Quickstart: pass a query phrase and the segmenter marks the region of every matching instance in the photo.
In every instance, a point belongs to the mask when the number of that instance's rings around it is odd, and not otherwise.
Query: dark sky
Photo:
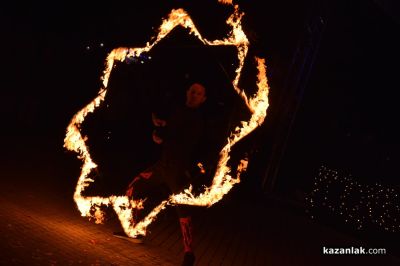
[[[65,115],[81,106],[97,92],[100,84],[97,82],[101,74],[105,57],[111,49],[121,46],[143,46],[145,41],[152,37],[162,18],[168,14],[172,8],[183,7],[190,13],[198,28],[205,37],[212,40],[220,37],[220,32],[227,29],[224,22],[232,10],[214,1],[183,1],[178,0],[135,4],[129,2],[103,5],[75,4],[64,2],[54,4],[32,3],[25,5],[15,4],[1,10],[1,17],[3,41],[0,46],[4,52],[3,57],[4,66],[3,75],[7,101],[1,108],[6,113],[10,123],[23,124],[33,119],[50,125],[54,123],[65,124],[66,117],[59,119],[58,115]],[[264,13],[261,0],[251,5],[244,1],[242,9],[248,14],[244,20],[244,27],[249,34],[253,49],[261,56],[267,56],[267,50],[275,51],[267,58],[277,62],[287,60],[291,55],[285,51],[292,48],[308,8],[307,0],[303,6],[300,2],[288,10],[283,2],[272,4]],[[49,115],[48,108],[55,109]]]
[[[307,28],[305,23],[311,17],[316,6],[323,5],[321,13],[326,20],[326,25],[316,58],[288,142],[288,147],[282,163],[282,180],[296,172],[300,176],[307,177],[323,162],[361,174],[369,172],[372,178],[383,172],[393,180],[394,166],[398,160],[398,144],[396,127],[397,115],[396,81],[399,58],[399,23],[394,19],[396,11],[388,12],[389,1],[303,1],[238,1],[246,14],[243,25],[252,43],[252,52],[266,58],[270,68],[270,83],[276,95],[284,95],[282,84],[296,45],[304,36]],[[72,115],[95,95],[100,86],[99,79],[105,57],[110,49],[120,46],[138,46],[152,36],[161,19],[173,8],[182,6],[190,12],[197,26],[207,38],[214,39],[223,28],[223,22],[229,10],[213,1],[154,1],[138,5],[131,2],[104,5],[74,4],[69,2],[40,4],[35,2],[22,6],[17,5],[1,10],[3,64],[2,77],[3,104],[0,109],[5,119],[3,134],[35,134],[36,130],[61,137]],[[308,161],[300,160],[306,151],[312,153]],[[264,167],[263,158],[258,158],[258,166]],[[272,108],[278,112],[280,107],[272,104]]]
[[[400,147],[398,138],[399,134],[397,123],[398,118],[397,89],[397,65],[400,59],[399,24],[392,16],[382,10],[379,5],[369,1],[349,1],[332,5],[318,55],[295,122],[282,170],[282,175],[288,178],[294,174],[304,177],[293,181],[295,186],[305,187],[310,184],[304,180],[312,181],[306,176],[314,176],[319,166],[323,165],[357,177],[363,182],[380,182],[398,185],[397,167],[399,163],[398,151]],[[288,184],[289,179],[282,178],[283,184]],[[309,154],[306,161],[302,159],[305,154]],[[396,13],[395,9],[390,13]]]

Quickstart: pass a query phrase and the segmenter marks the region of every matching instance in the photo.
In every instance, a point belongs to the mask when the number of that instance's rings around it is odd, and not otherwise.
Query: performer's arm
[[[152,121],[154,125],[154,126],[158,127],[162,127],[166,126],[167,122],[166,124],[166,121],[161,119],[156,116],[154,112],[152,114]]]

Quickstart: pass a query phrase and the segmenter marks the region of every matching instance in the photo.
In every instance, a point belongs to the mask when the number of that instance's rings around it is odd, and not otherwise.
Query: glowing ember
[[[100,208],[104,206],[112,206],[118,216],[124,230],[129,236],[133,237],[139,234],[145,235],[147,226],[155,219],[158,213],[168,205],[175,204],[182,204],[204,206],[210,206],[222,199],[224,195],[228,193],[234,185],[240,182],[240,175],[247,169],[247,158],[242,159],[236,171],[235,178],[230,175],[231,169],[227,164],[229,160],[229,154],[233,146],[257,127],[263,123],[268,106],[268,96],[269,88],[267,83],[266,70],[264,59],[256,58],[258,73],[257,92],[252,97],[248,98],[244,91],[238,87],[240,76],[248,50],[249,42],[241,26],[241,19],[245,13],[240,12],[238,6],[235,6],[235,11],[225,22],[232,27],[230,34],[224,39],[211,41],[204,39],[199,33],[189,15],[182,9],[172,10],[167,19],[163,20],[156,36],[145,47],[137,48],[118,48],[111,51],[106,60],[102,78],[103,86],[100,90],[98,96],[76,114],[75,114],[67,128],[67,132],[64,141],[64,148],[76,152],[83,163],[82,168],[74,194],[74,199],[82,215],[95,219],[96,223],[101,223],[104,219],[104,214]],[[220,156],[214,178],[210,187],[206,187],[204,192],[197,196],[192,195],[192,185],[179,194],[171,196],[162,202],[147,215],[141,222],[133,221],[132,209],[143,208],[143,201],[134,201],[125,196],[95,197],[86,197],[81,194],[94,180],[88,177],[92,170],[97,167],[90,156],[89,150],[85,143],[88,138],[81,135],[80,127],[87,115],[95,110],[106,97],[108,81],[115,61],[123,61],[129,56],[138,56],[142,53],[150,51],[155,45],[172,31],[176,26],[181,26],[190,30],[190,34],[193,34],[206,45],[231,45],[237,47],[239,63],[232,84],[235,90],[242,98],[251,112],[251,117],[249,121],[242,121],[241,126],[236,128],[227,139],[227,143],[220,152]],[[227,0],[219,0],[223,4],[233,4]],[[203,166],[198,164],[199,168],[204,171]]]

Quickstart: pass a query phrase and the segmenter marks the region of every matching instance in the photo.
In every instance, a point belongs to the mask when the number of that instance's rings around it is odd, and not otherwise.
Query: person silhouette
[[[157,144],[162,145],[160,158],[155,164],[135,176],[129,184],[125,194],[135,200],[147,198],[150,190],[155,187],[164,187],[167,195],[180,193],[185,188],[189,185],[190,181],[189,169],[196,163],[194,159],[205,130],[205,122],[201,108],[207,98],[206,93],[206,89],[201,83],[192,83],[186,93],[186,100],[185,105],[175,109],[167,119],[161,119],[154,113],[152,113],[152,121],[155,128],[152,134],[153,141]],[[184,251],[183,265],[193,265],[195,260],[192,244],[193,242],[193,233],[192,218],[190,214],[190,207],[177,204],[176,209],[178,214],[183,243]],[[142,211],[134,210],[134,220],[138,221],[142,219]],[[139,236],[130,240],[137,243],[143,243],[144,236]],[[128,237],[124,234],[118,233],[113,233],[116,236]]]

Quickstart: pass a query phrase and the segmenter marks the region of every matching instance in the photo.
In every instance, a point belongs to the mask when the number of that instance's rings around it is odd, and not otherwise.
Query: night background
[[[266,59],[270,104],[264,124],[249,135],[233,149],[232,162],[246,153],[250,165],[241,180],[219,205],[242,200],[255,205],[271,202],[291,213],[362,242],[364,246],[387,248],[390,256],[400,257],[400,250],[393,243],[399,237],[400,201],[398,195],[400,191],[397,168],[400,164],[399,145],[397,81],[400,58],[400,4],[392,0],[344,1],[314,0],[286,1],[236,1],[245,15],[241,23],[250,43],[248,58],[239,84],[250,95],[254,86],[255,70],[254,55]],[[2,63],[1,144],[4,150],[1,159],[3,188],[9,188],[18,203],[19,191],[39,192],[58,191],[71,201],[81,164],[74,153],[62,148],[66,130],[72,116],[96,96],[101,86],[100,80],[107,54],[116,47],[144,47],[171,9],[182,7],[188,12],[203,37],[210,40],[223,38],[229,29],[224,22],[232,12],[232,7],[220,4],[216,1],[189,1],[177,0],[143,3],[123,2],[98,5],[63,3],[44,4],[40,3],[16,4],[0,10]],[[231,47],[206,47],[184,29],[178,27],[148,54],[117,64],[111,76],[105,102],[83,122],[82,132],[89,137],[88,143],[93,158],[99,165],[96,180],[87,193],[107,195],[123,192],[132,175],[155,161],[160,150],[151,141],[151,113],[154,109],[168,116],[171,107],[184,101],[184,91],[192,81],[201,81],[209,88],[206,110],[210,130],[205,147],[216,157],[230,131],[250,115],[230,84],[235,75],[233,65],[237,64],[236,51]],[[319,265],[310,254],[306,265]],[[268,213],[257,213],[254,219],[268,218]],[[8,248],[8,241],[3,241],[1,248]],[[319,248],[314,256],[322,255]]]

